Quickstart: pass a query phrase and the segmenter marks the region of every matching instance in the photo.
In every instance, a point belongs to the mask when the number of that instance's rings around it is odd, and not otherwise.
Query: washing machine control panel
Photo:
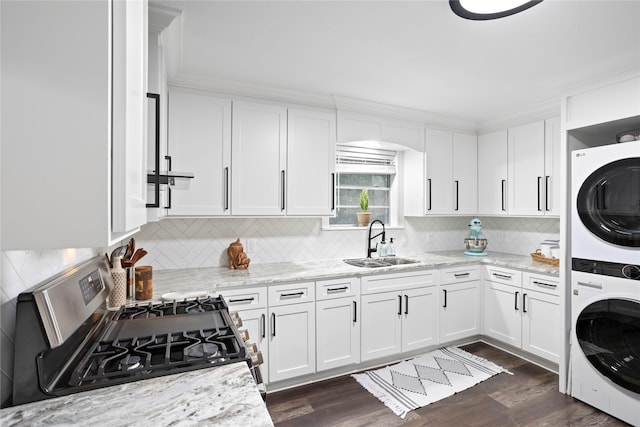
[[[640,280],[640,265],[634,265],[602,261],[577,258],[572,258],[572,270],[577,271],[608,276],[636,280]]]

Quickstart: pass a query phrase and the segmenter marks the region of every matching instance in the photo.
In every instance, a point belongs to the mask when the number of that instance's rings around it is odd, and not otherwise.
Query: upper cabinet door
[[[335,167],[336,117],[335,112],[331,111],[290,108],[288,112],[287,175],[286,203],[288,215],[332,215],[335,211]]]
[[[561,138],[560,118],[545,120],[545,147],[544,151],[545,155],[545,199],[544,201],[545,215],[560,216],[560,207],[561,203],[560,192],[561,184],[560,142]]]
[[[233,103],[232,142],[232,188],[231,203],[233,215],[284,215],[286,207],[286,159],[287,111],[285,107],[239,101]]]
[[[178,189],[171,192],[171,208],[168,212],[169,216],[229,215],[230,211],[231,122],[231,100],[212,97],[201,93],[191,93],[171,88],[169,95],[169,126],[168,151],[171,158],[173,171],[193,172],[194,178],[190,180],[188,189]]]
[[[446,131],[426,129],[426,171],[427,175],[426,202],[426,214],[451,214],[453,207],[454,188],[453,177],[453,133]]]
[[[112,151],[113,155],[112,174],[112,232],[117,233],[128,232],[146,223],[147,219],[146,201],[147,195],[147,160],[146,156],[147,114],[147,21],[148,9],[146,1],[126,2],[114,1],[112,5],[113,9],[113,95]]]
[[[507,130],[501,130],[495,132],[479,135],[478,140],[478,213],[482,215],[507,215]]]
[[[544,120],[508,129],[508,185],[509,189],[508,196],[508,211],[510,215],[544,215],[544,184],[545,178],[544,163],[545,130]]]
[[[453,133],[453,182],[454,188],[453,213],[463,215],[472,215],[476,214],[478,209],[477,164],[477,158],[478,154],[477,145],[477,136],[468,134]]]

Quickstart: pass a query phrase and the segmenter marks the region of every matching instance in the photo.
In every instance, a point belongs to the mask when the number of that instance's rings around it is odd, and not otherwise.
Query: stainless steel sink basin
[[[348,259],[344,259],[344,262],[351,265],[359,267],[368,268],[376,268],[393,266],[398,265],[411,264],[418,263],[418,261],[406,258],[388,257],[382,258],[364,258]]]

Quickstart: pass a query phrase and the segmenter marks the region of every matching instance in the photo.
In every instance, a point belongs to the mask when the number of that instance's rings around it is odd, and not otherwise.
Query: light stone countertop
[[[234,363],[213,368],[203,369],[138,381],[16,406],[0,410],[0,426],[51,426],[88,425],[130,426],[134,425],[173,426],[200,426],[213,425],[220,427],[255,426],[274,426],[246,363]]]
[[[343,277],[355,277],[375,274],[406,271],[429,268],[444,268],[479,263],[483,265],[487,264],[555,276],[559,275],[559,267],[535,261],[529,256],[490,252],[486,257],[465,256],[460,250],[402,256],[402,258],[409,258],[419,261],[418,263],[378,268],[364,268],[348,265],[340,259],[250,265],[247,270],[233,270],[226,267],[215,267],[169,270],[158,270],[153,272],[154,299],[159,301],[164,294],[171,293],[206,292],[212,294],[222,289],[292,282],[320,280]]]

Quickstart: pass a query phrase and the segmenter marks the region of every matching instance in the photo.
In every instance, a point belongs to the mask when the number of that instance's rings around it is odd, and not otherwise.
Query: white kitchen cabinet
[[[267,287],[256,287],[253,288],[221,290],[219,293],[224,297],[228,304],[230,312],[237,312],[242,322],[242,327],[247,329],[249,336],[248,342],[256,344],[263,357],[263,363],[260,367],[261,374],[265,383],[269,383],[269,350],[267,332]]]
[[[367,361],[430,346],[437,343],[437,287],[439,275],[437,271],[417,271],[412,272],[367,276],[362,278],[361,317],[361,361]]]
[[[484,134],[478,136],[478,153],[477,160],[478,171],[477,175],[478,179],[478,213],[481,215],[507,215],[507,189],[508,161],[507,150],[508,142],[506,129],[495,132]]]
[[[42,249],[110,246],[136,232],[146,221],[146,96],[147,2],[115,2],[103,0],[88,2],[7,2],[2,4],[2,165],[2,249]]]
[[[465,214],[475,214],[477,210],[477,139],[475,135],[471,135],[431,129],[426,129],[426,152],[412,151],[405,152],[404,162],[405,176],[405,214],[409,216]]]
[[[303,215],[326,216],[333,215],[335,211],[335,191],[336,179],[335,170],[336,116],[334,111],[296,108],[289,108],[288,113],[286,191],[286,215]]]
[[[345,143],[357,141],[382,141],[400,145],[406,147],[419,151],[424,151],[424,127],[422,123],[370,114],[348,111],[338,111],[337,138],[337,143]]]
[[[269,345],[269,381],[274,382],[308,374],[315,373],[316,357],[316,350],[314,286],[314,282],[305,282],[283,285],[272,286],[268,288],[268,294],[269,308],[268,313],[269,321],[268,335]]]
[[[480,292],[481,286],[480,266],[461,266],[441,270],[441,279],[439,307],[439,343],[445,343],[481,334],[482,301]]]
[[[488,267],[484,290],[484,308],[485,312],[484,321],[484,334],[491,337],[555,363],[559,363],[560,339],[560,319],[558,279],[548,276],[523,273],[513,270]]]
[[[192,172],[194,176],[189,183],[189,188],[172,190],[168,216],[213,216],[230,215],[231,122],[231,100],[211,96],[201,92],[197,92],[171,87],[169,93],[169,109],[168,152],[171,158],[171,167],[173,171]]]
[[[508,129],[508,211],[510,215],[543,215],[545,198],[544,192],[545,184],[544,150],[545,146],[545,131],[544,120]]]
[[[343,278],[345,279],[326,280],[316,282],[316,354],[317,372],[352,364],[360,363],[360,280],[356,278]]]
[[[559,294],[560,290],[558,277],[530,273],[524,272],[523,277],[523,297],[522,350],[559,364],[560,356],[560,342],[562,332],[560,326],[560,299]]]
[[[258,215],[281,216],[285,214],[286,207],[285,200],[286,174],[287,109],[280,106],[240,101],[233,101],[233,108],[231,161],[233,166],[231,172],[232,187],[231,192],[231,207],[233,215]]]

